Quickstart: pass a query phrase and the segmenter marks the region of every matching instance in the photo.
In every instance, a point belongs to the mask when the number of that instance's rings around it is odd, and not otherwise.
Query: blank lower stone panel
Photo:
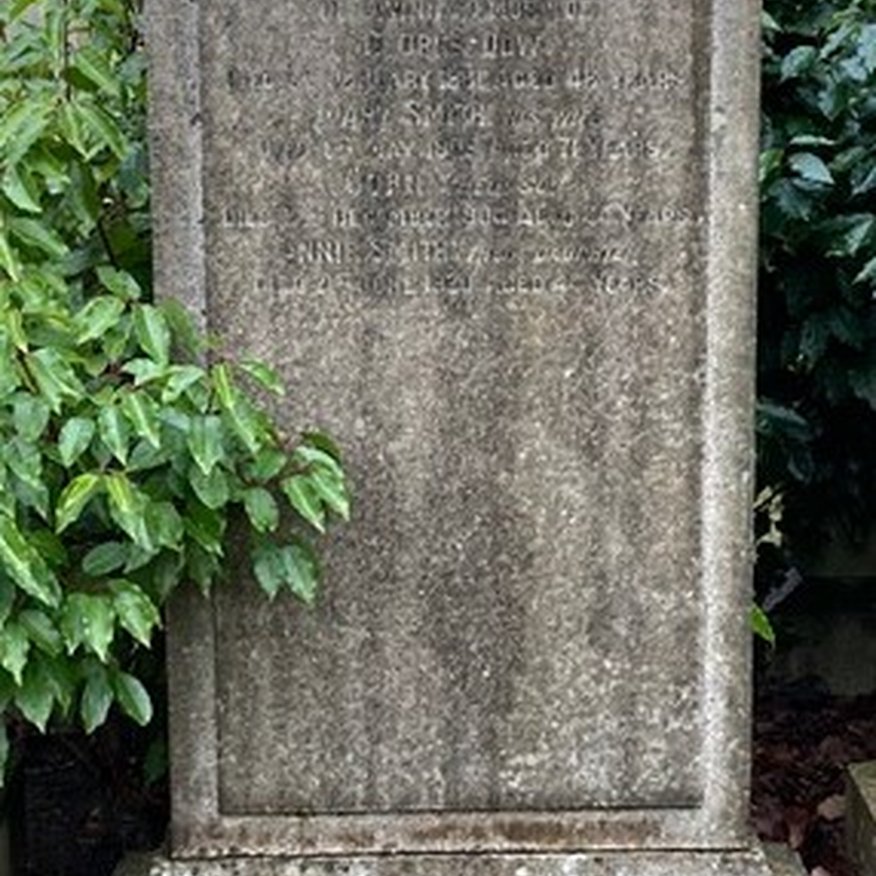
[[[236,349],[250,349],[279,365],[291,392],[279,410],[291,431],[314,424],[333,432],[344,446],[356,486],[356,520],[327,544],[326,587],[312,613],[290,602],[268,606],[250,583],[223,591],[216,611],[220,798],[222,813],[381,812],[686,806],[700,801],[698,766],[703,734],[700,560],[703,239],[705,70],[694,69],[706,16],[692,0],[647,3],[259,2],[239,4],[202,0],[205,216],[210,323]]]

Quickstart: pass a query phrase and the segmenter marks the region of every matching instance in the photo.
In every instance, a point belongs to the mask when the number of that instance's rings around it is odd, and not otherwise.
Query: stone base
[[[771,856],[758,849],[750,852],[631,852],[524,855],[505,854],[439,855],[393,855],[350,858],[311,858],[307,859],[243,858],[208,860],[173,860],[159,856],[128,858],[114,876],[792,876],[795,872],[784,859],[778,869],[773,868]]]
[[[846,799],[846,840],[848,853],[865,876],[876,874],[876,760],[864,763],[850,765],[848,769]]]

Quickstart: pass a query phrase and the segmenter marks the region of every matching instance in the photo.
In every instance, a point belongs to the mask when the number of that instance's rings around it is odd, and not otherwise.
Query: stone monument
[[[291,390],[280,414],[291,430],[318,425],[342,443],[356,489],[355,520],[326,544],[325,587],[316,609],[266,601],[243,573],[210,603],[188,593],[172,609],[169,649],[173,810],[169,859],[152,861],[153,871],[192,876],[339,874],[435,876],[692,876],[767,872],[746,826],[749,719],[749,573],[758,55],[758,3],[672,0],[148,0],[158,291],[190,304],[213,332],[277,365]]]

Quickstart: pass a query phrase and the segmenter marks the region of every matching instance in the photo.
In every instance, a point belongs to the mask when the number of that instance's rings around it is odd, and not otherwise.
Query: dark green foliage
[[[762,194],[759,336],[759,479],[781,492],[784,509],[782,525],[791,556],[817,548],[831,532],[860,537],[872,523],[876,482],[876,308],[876,4],[873,0],[818,2],[810,0],[766,0],[764,24]]]
[[[4,724],[13,715],[43,730],[52,718],[79,720],[89,733],[104,721],[113,702],[138,723],[148,722],[153,711],[147,692],[130,667],[137,648],[148,647],[167,596],[182,580],[195,581],[206,593],[222,572],[231,515],[249,528],[254,576],[270,598],[285,590],[309,605],[315,597],[320,567],[307,532],[324,530],[329,516],[348,517],[349,501],[344,473],[333,445],[321,435],[307,435],[295,444],[281,433],[256,398],[282,392],[277,376],[263,363],[235,360],[201,344],[180,305],[152,300],[144,120],[146,79],[133,0],[15,0],[0,5],[0,717],[0,776],[8,749]]]

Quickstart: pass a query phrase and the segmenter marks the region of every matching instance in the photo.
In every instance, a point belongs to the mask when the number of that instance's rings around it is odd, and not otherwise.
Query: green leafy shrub
[[[838,534],[853,538],[864,535],[872,524],[876,481],[876,455],[871,448],[876,425],[876,162],[876,4],[871,0],[815,2],[808,0],[766,0],[765,9],[763,83],[763,150],[761,156],[762,215],[759,332],[759,477],[762,486],[770,486],[782,495],[786,561]]]
[[[307,530],[323,531],[330,515],[349,516],[349,496],[337,450],[325,436],[308,433],[296,445],[281,433],[256,398],[282,391],[275,373],[261,362],[231,360],[218,350],[207,350],[178,303],[151,300],[148,201],[144,126],[145,76],[134,2],[127,0],[14,0],[0,7],[0,713],[0,764],[9,752],[5,724],[21,719],[44,731],[51,718],[79,720],[88,732],[102,723],[114,701],[138,723],[149,722],[152,708],[145,687],[128,669],[130,652],[149,644],[167,596],[183,580],[195,581],[205,593],[220,576],[230,518],[237,515],[250,532],[254,577],[271,598],[286,589],[307,604],[314,600],[320,567]]]

